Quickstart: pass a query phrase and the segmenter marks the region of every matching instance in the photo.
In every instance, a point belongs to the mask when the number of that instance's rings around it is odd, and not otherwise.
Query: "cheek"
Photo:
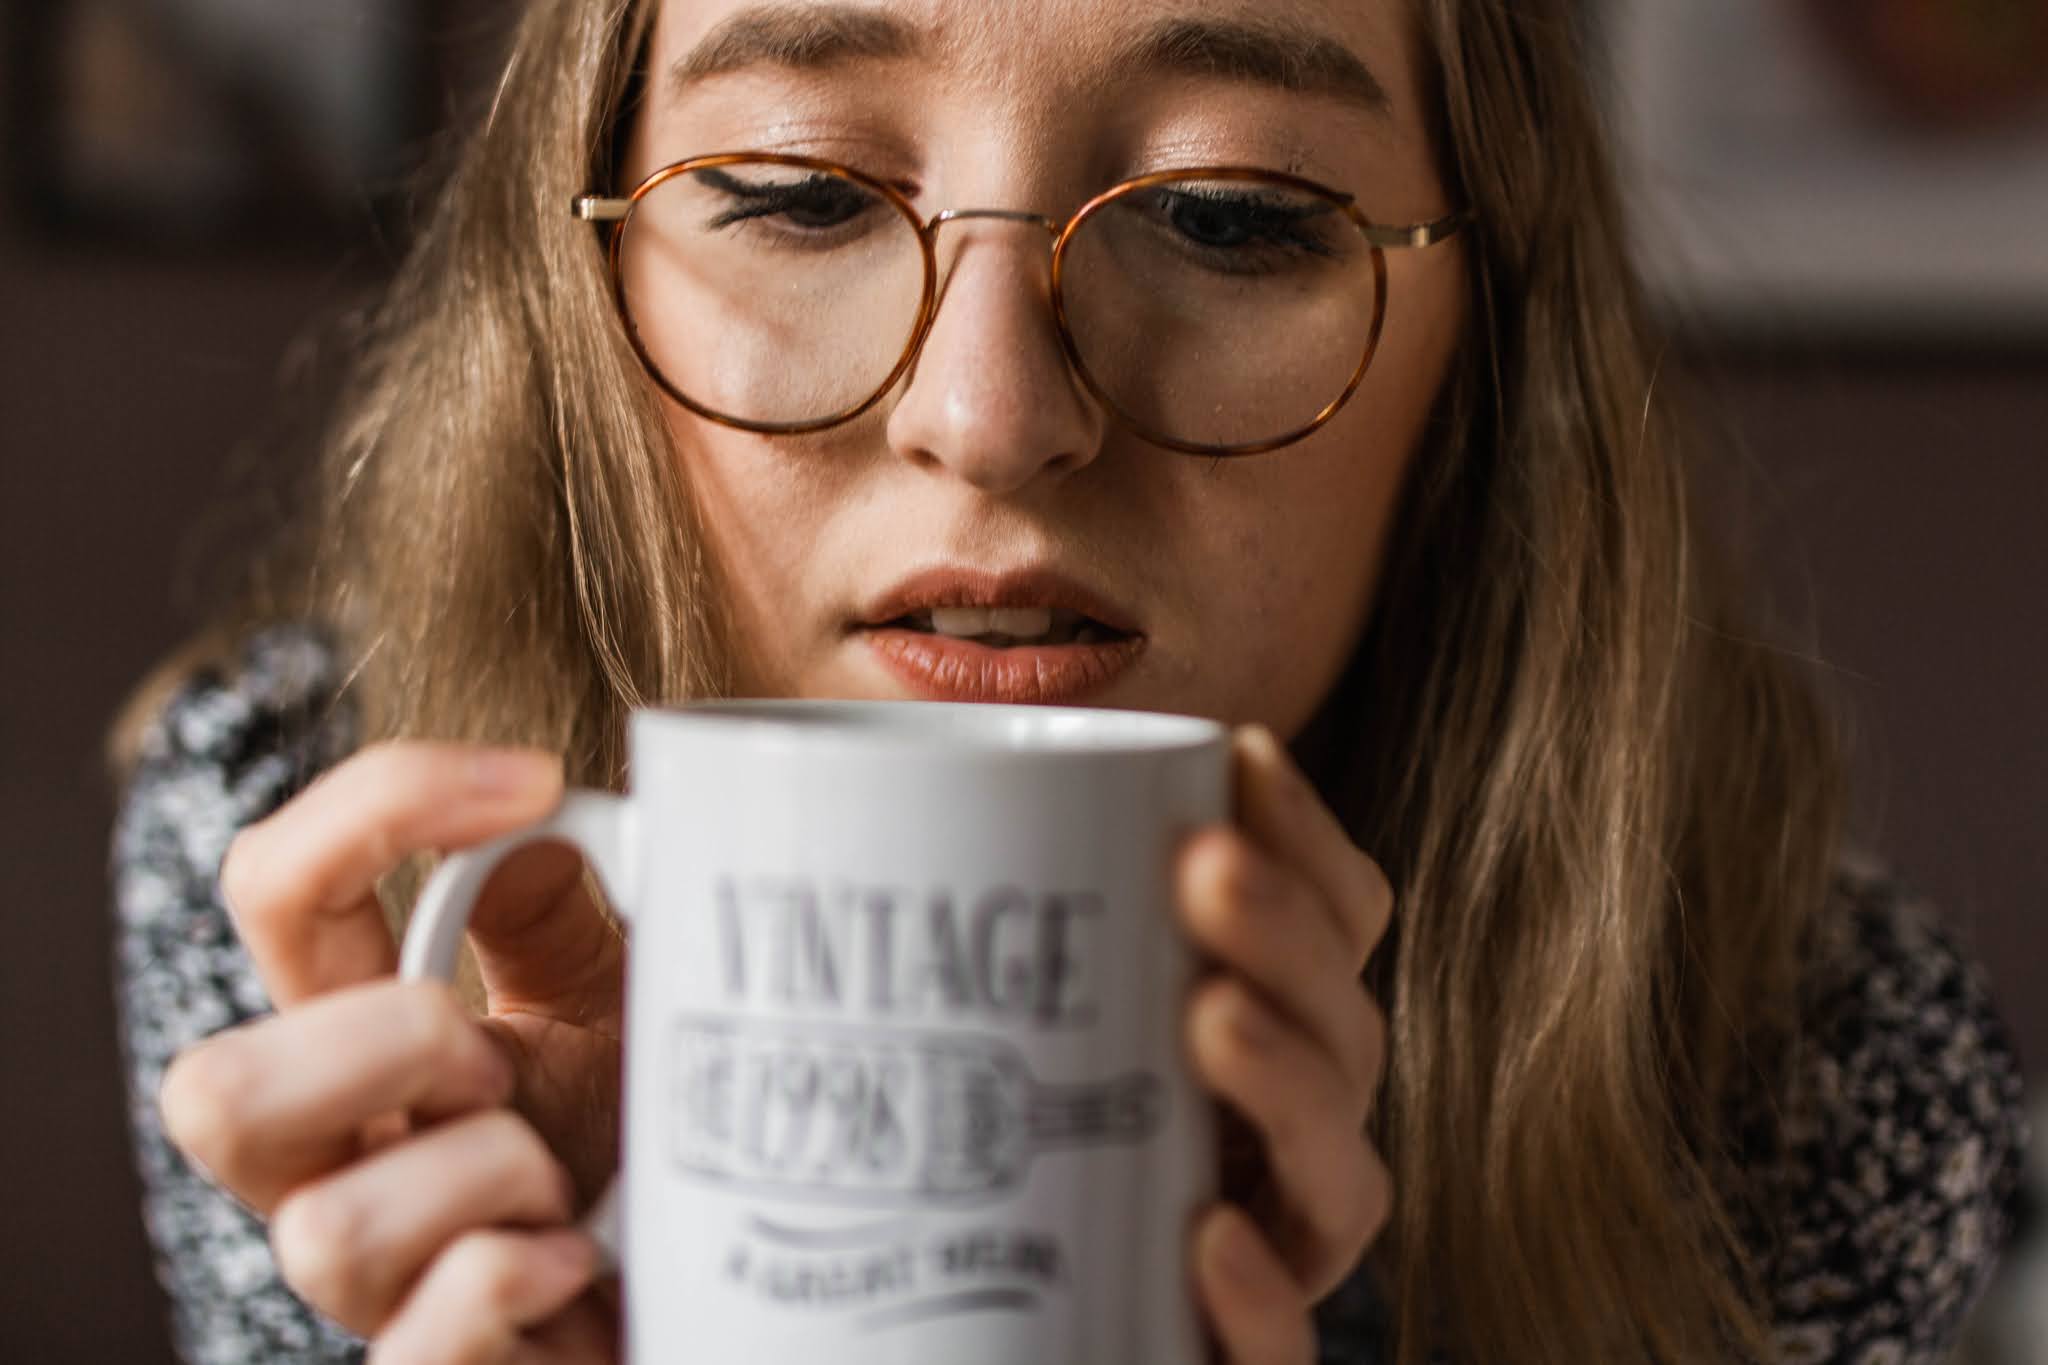
[[[1264,721],[1284,737],[1296,733],[1333,686],[1369,618],[1384,547],[1405,464],[1402,451],[1357,445],[1325,447],[1311,468],[1305,458],[1276,496],[1240,510],[1228,552],[1210,559],[1204,593],[1214,612],[1205,634],[1219,645],[1204,663],[1227,694],[1217,704],[1231,717]]]
[[[1285,737],[1298,732],[1335,683],[1370,619],[1389,542],[1400,530],[1393,520],[1456,344],[1456,309],[1410,318],[1404,344],[1383,349],[1351,403],[1310,440],[1261,462],[1216,470],[1236,485],[1209,489],[1220,496],[1211,513],[1230,527],[1214,554],[1205,555],[1200,572],[1211,613],[1204,635],[1225,644],[1208,652],[1221,694],[1214,702],[1224,714],[1265,721]]]
[[[762,448],[763,439],[710,424],[671,404],[668,417],[685,483],[695,506],[707,553],[725,598],[741,689],[749,694],[776,695],[789,691],[794,627],[785,604],[801,601],[803,557],[790,555],[788,546],[816,543],[827,500],[802,462],[786,459]]]

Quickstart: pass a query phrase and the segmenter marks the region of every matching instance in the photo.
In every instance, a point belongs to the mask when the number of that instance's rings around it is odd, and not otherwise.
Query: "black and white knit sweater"
[[[1981,976],[1936,929],[1923,909],[1882,878],[1845,874],[1808,976],[1796,1098],[1758,1184],[1773,1223],[1757,1250],[1767,1269],[1780,1358],[1788,1365],[1931,1365],[1947,1357],[1968,1307],[1986,1283],[2011,1219],[2025,1138],[2018,1068]],[[164,1139],[154,1101],[165,1066],[179,1050],[221,1029],[263,1014],[269,1006],[219,899],[214,874],[235,830],[269,813],[356,742],[332,653],[312,631],[280,628],[253,637],[237,670],[193,677],[155,718],[117,821],[113,849],[120,1012],[124,1021],[133,1132],[146,1195],[144,1212],[182,1355],[196,1365],[358,1360],[363,1347],[296,1300],[277,1273],[262,1225],[198,1174]],[[1321,1356],[1332,1365],[1376,1361],[1385,1347],[1383,1314],[1362,1275],[1322,1305]]]

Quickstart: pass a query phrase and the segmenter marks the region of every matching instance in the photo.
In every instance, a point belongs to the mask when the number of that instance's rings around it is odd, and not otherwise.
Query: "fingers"
[[[285,1278],[304,1299],[359,1335],[373,1336],[395,1310],[407,1285],[469,1229],[508,1224],[564,1224],[573,1213],[573,1195],[567,1173],[530,1125],[507,1110],[491,1110],[448,1123],[393,1146],[330,1177],[295,1189],[276,1211],[270,1237]]]
[[[1384,934],[1394,909],[1391,887],[1376,862],[1360,850],[1269,730],[1257,725],[1240,727],[1233,735],[1234,778],[1239,820],[1254,839],[1284,865],[1294,866],[1322,893],[1322,903],[1349,947],[1353,972],[1361,970]]]
[[[1320,1043],[1359,1092],[1358,1121],[1379,1082],[1384,1053],[1385,1020],[1356,978],[1353,949],[1322,905],[1322,895],[1293,870],[1278,863],[1231,826],[1215,826],[1197,833],[1182,850],[1178,903],[1185,929],[1199,947],[1253,984]]]
[[[1276,1252],[1312,1302],[1339,1284],[1384,1224],[1392,1201],[1388,1174],[1360,1127],[1358,1092],[1317,1045],[1238,980],[1219,975],[1197,991],[1189,1016],[1189,1048],[1197,1071],[1205,1083],[1259,1130],[1280,1201],[1272,1233]]]
[[[159,1099],[166,1133],[231,1192],[266,1217],[293,1186],[356,1157],[364,1123],[397,1110],[430,1118],[502,1104],[511,1096],[515,1077],[503,1052],[465,1011],[450,990],[439,983],[383,981],[312,1001],[298,1009],[216,1035],[176,1058],[165,1077]]]
[[[388,974],[395,968],[395,952],[374,890],[376,882],[410,853],[471,845],[531,823],[551,810],[563,792],[559,759],[539,752],[424,743],[401,743],[375,746],[343,762],[271,816],[237,834],[221,866],[221,893],[272,1000],[282,1007],[336,987]]]
[[[1193,1270],[1198,1290],[1228,1365],[1313,1365],[1316,1349],[1308,1297],[1247,1215],[1233,1205],[1223,1204],[1206,1211],[1197,1225],[1193,1241]]]
[[[589,1237],[570,1228],[534,1233],[492,1229],[465,1234],[439,1256],[373,1346],[368,1357],[372,1365],[500,1365],[505,1362],[611,1358],[601,1326],[574,1311],[549,1323],[545,1336],[555,1351],[522,1337],[522,1329],[539,1324],[570,1308],[595,1275],[599,1259]]]
[[[1225,969],[1197,989],[1189,1013],[1190,1052],[1203,1081],[1259,1132],[1274,1197],[1261,1249],[1284,1269],[1296,1291],[1311,1302],[1335,1288],[1385,1224],[1392,1200],[1389,1176],[1363,1129],[1384,1068],[1386,1021],[1358,978],[1392,915],[1392,895],[1378,867],[1358,849],[1268,732],[1253,726],[1236,735],[1240,827],[1219,826],[1199,832],[1182,850],[1178,904],[1189,936]]]

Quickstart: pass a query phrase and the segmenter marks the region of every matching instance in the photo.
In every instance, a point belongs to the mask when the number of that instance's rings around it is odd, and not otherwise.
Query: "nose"
[[[906,385],[888,419],[887,438],[893,450],[907,458],[947,469],[986,493],[1008,495],[1045,472],[1067,475],[1091,462],[1100,450],[1108,420],[1069,367],[1051,307],[1047,230],[1057,227],[1034,215],[980,209],[942,214],[931,230],[955,234],[950,256],[942,255],[939,298]]]

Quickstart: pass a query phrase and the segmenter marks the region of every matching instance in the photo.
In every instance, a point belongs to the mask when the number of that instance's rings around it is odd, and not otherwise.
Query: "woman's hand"
[[[565,1222],[609,1172],[614,1153],[622,943],[584,891],[579,859],[558,846],[533,847],[507,860],[480,900],[470,928],[489,1008],[476,1022],[443,986],[390,981],[396,956],[373,886],[409,853],[469,846],[533,822],[561,798],[560,768],[547,756],[432,745],[387,745],[353,758],[235,841],[221,876],[238,928],[280,1013],[195,1046],[168,1073],[161,1098],[168,1134],[230,1191],[268,1219],[284,1276],[313,1305],[375,1344],[378,1361],[606,1360],[616,1355],[616,1307],[591,1289],[596,1250]],[[1387,1215],[1387,1174],[1361,1131],[1382,1067],[1383,1022],[1357,977],[1388,919],[1392,899],[1376,867],[1355,848],[1265,731],[1236,737],[1239,822],[1192,839],[1180,864],[1180,899],[1189,933],[1224,968],[1197,990],[1189,1010],[1190,1048],[1201,1076],[1261,1134],[1270,1178],[1256,1221],[1232,1204],[1210,1210],[1194,1233],[1194,1272],[1213,1324],[1234,1365],[1300,1365],[1314,1356],[1308,1308],[1352,1268]]]
[[[487,999],[487,1017],[477,1021],[444,985],[392,981],[397,955],[373,887],[408,854],[476,845],[546,816],[563,794],[559,761],[543,753],[395,743],[355,755],[233,842],[221,871],[223,894],[278,1014],[210,1038],[179,1057],[166,1076],[160,1099],[167,1134],[225,1188],[266,1219],[283,1276],[306,1301],[373,1344],[378,1362],[604,1361],[616,1357],[615,1305],[590,1288],[599,1264],[595,1246],[568,1222],[615,1165],[622,941],[585,889],[579,856],[559,845],[532,846],[505,860],[477,904],[470,931]]]
[[[1356,847],[1268,730],[1247,726],[1233,736],[1237,824],[1200,831],[1182,850],[1177,886],[1185,928],[1218,967],[1193,993],[1188,1015],[1189,1047],[1199,1076],[1259,1135],[1264,1173],[1247,1209],[1227,1202],[1204,1213],[1193,1233],[1193,1274],[1230,1365],[1310,1365],[1316,1353],[1310,1309],[1352,1270],[1388,1218],[1391,1196],[1388,1172],[1363,1131],[1384,1067],[1385,1018],[1361,985],[1360,974],[1391,919],[1392,893],[1379,867]]]

